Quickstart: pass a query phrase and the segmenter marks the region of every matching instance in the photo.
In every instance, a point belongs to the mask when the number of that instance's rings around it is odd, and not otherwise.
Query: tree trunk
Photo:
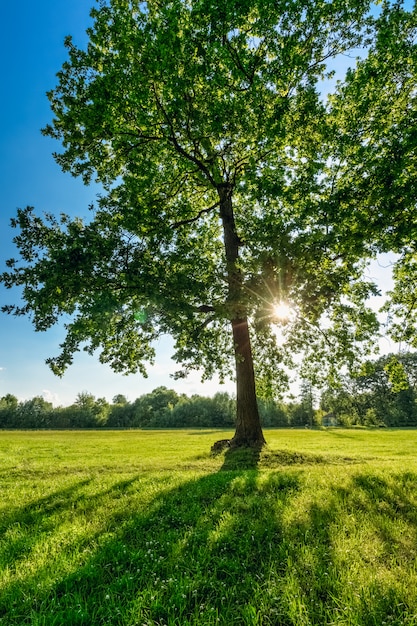
[[[224,233],[224,240],[227,268],[228,290],[227,304],[230,312],[234,344],[236,367],[236,389],[237,411],[236,431],[231,443],[232,447],[248,446],[253,447],[262,447],[265,443],[260,420],[256,397],[256,391],[252,352],[248,325],[243,296],[243,279],[238,264],[240,240],[237,234],[232,205],[232,185],[224,184],[219,187],[220,211]]]
[[[266,443],[262,431],[256,396],[256,389],[252,353],[247,318],[232,321],[233,336],[235,349],[236,367],[236,392],[237,408],[236,431],[231,443],[232,447],[246,446],[255,447],[261,447]]]

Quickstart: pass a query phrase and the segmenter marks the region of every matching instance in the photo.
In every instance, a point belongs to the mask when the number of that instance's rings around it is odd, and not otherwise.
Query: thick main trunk
[[[248,323],[246,318],[232,321],[233,336],[235,348],[236,368],[236,400],[237,404],[236,431],[231,443],[232,447],[241,446],[262,447],[265,443],[260,420],[256,397],[256,389],[253,362]]]
[[[260,447],[266,443],[262,431],[256,397],[256,390],[252,351],[243,295],[243,280],[241,271],[238,264],[240,240],[237,234],[232,205],[232,186],[224,185],[219,188],[220,204],[220,213],[223,225],[228,285],[228,298],[227,302],[230,313],[235,353],[236,369],[236,389],[237,411],[236,431],[231,443],[232,447],[245,446]]]

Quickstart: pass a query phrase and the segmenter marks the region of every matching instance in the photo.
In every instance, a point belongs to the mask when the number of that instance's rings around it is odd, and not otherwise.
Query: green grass
[[[417,625],[417,431],[280,430],[265,432],[270,447],[259,455],[241,452],[209,456],[210,444],[228,434],[214,431],[0,432],[0,625],[36,626],[249,625],[294,626],[319,625],[368,626]]]

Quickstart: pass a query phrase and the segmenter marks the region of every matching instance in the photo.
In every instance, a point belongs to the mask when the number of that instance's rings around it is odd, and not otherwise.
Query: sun
[[[285,321],[289,320],[292,314],[292,309],[289,304],[284,301],[279,301],[273,305],[273,313],[274,317],[279,321]]]

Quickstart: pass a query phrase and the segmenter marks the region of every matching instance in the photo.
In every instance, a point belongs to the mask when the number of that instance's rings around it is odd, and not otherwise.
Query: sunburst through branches
[[[280,322],[284,322],[289,321],[293,314],[293,310],[287,301],[279,301],[274,303],[272,309],[273,313],[274,321]]]

